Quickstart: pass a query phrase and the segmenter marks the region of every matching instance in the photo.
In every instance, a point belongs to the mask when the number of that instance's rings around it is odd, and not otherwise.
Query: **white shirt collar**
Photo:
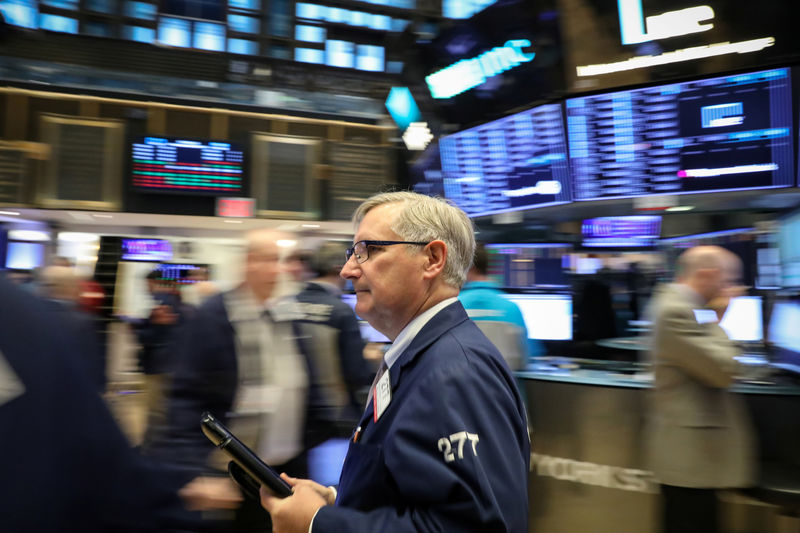
[[[424,326],[440,311],[449,305],[457,301],[457,297],[451,297],[440,302],[422,313],[410,321],[405,328],[401,331],[384,356],[384,360],[388,368],[391,368],[394,363],[413,340]]]

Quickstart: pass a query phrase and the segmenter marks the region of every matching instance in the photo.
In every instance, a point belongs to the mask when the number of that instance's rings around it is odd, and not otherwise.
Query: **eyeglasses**
[[[355,256],[357,263],[361,264],[369,259],[369,251],[370,247],[377,247],[401,244],[426,246],[429,242],[396,241],[366,240],[355,242],[352,247],[345,250],[346,261],[350,260],[351,256]]]

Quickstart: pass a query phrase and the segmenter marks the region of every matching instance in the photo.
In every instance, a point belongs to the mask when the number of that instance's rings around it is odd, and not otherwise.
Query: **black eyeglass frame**
[[[355,248],[362,243],[366,252],[366,257],[361,261],[356,254],[356,260],[359,265],[365,262],[369,259],[369,246],[387,246],[401,244],[425,246],[431,243],[430,242],[408,241],[395,241],[373,240],[362,240],[353,244],[353,246],[345,250],[346,263],[355,253]]]

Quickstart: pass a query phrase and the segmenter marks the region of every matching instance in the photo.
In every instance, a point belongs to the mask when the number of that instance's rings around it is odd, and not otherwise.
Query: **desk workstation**
[[[515,375],[526,396],[532,447],[530,482],[530,526],[532,531],[564,532],[575,531],[595,531],[596,524],[604,524],[603,530],[624,533],[649,533],[657,530],[658,484],[645,463],[642,437],[648,392],[652,385],[652,376],[648,364],[561,358],[543,358]],[[735,393],[743,395],[752,416],[759,444],[759,459],[762,464],[778,464],[796,468],[800,463],[800,420],[797,416],[800,406],[800,379],[786,377],[782,374],[761,380],[759,384],[738,383],[732,387]],[[724,503],[725,522],[733,525],[727,531],[767,532],[776,531],[777,510],[733,493]]]

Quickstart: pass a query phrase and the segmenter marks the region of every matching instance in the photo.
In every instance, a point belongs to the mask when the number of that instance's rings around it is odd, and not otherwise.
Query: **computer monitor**
[[[800,374],[800,301],[796,300],[777,301],[773,307],[770,316],[768,330],[768,340],[770,347],[770,361],[772,366],[795,373]]]
[[[361,334],[363,340],[367,342],[384,343],[391,343],[390,339],[375,329],[371,325],[356,314],[359,321],[359,327]],[[357,298],[356,294],[346,293],[341,295],[342,301],[348,304],[355,313],[355,306],[357,302]]]
[[[573,335],[572,322],[572,298],[570,294],[553,293],[529,294],[509,294],[503,295],[509,300],[515,303],[521,310],[528,332],[528,338],[539,340],[571,340]]]
[[[738,342],[761,342],[763,338],[762,299],[760,296],[743,296],[732,299],[720,323],[720,325],[726,332],[730,339]]]
[[[8,269],[19,270],[30,270],[44,265],[45,259],[45,244],[41,242],[31,242],[9,241],[7,246],[5,267]]]

